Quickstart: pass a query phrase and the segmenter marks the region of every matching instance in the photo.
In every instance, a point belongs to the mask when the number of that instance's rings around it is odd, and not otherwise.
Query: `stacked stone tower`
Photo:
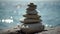
[[[39,18],[42,16],[39,16],[37,10],[36,12],[37,5],[35,5],[32,3],[31,3],[27,6],[29,7],[25,10],[27,10],[25,15],[22,16],[25,17],[24,21],[20,21],[24,24],[22,24],[22,28],[21,28],[23,32],[31,33],[36,32],[38,32],[44,30],[44,27],[41,22],[42,20]]]
[[[24,19],[24,23],[27,24],[29,24],[38,23],[42,21],[41,19],[38,19],[42,16],[39,16],[37,10],[36,12],[36,8],[37,6],[32,3],[31,2],[29,6],[28,4],[28,8],[25,10],[27,10],[26,12],[27,14],[22,16],[26,17],[26,19]]]

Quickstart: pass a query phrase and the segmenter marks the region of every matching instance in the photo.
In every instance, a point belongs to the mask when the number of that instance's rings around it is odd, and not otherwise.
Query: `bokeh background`
[[[60,1],[58,0],[34,0],[36,1],[28,0],[0,0],[0,30],[10,28],[16,27],[14,26],[19,25],[23,24],[19,21],[24,19],[23,15],[27,13],[24,12],[26,12],[26,8],[29,7],[27,5],[31,2],[32,2],[37,5],[37,9],[35,10],[37,10],[39,15],[41,15],[42,23],[46,26],[50,27],[51,26],[55,26],[53,27],[58,26],[60,26]]]

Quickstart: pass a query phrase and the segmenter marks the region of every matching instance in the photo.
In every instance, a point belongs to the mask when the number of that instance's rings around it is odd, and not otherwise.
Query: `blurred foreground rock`
[[[60,26],[56,26],[58,27],[49,28],[48,31],[44,31],[36,34],[60,34]]]
[[[60,26],[56,27],[50,28],[46,31],[44,31],[36,33],[34,34],[60,34]],[[20,32],[22,31],[18,28],[15,28],[11,29],[7,29],[3,31],[0,31],[0,34],[22,34],[24,32]]]

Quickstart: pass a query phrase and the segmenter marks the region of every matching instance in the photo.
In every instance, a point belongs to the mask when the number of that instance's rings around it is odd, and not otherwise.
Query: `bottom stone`
[[[21,29],[23,32],[28,33],[35,33],[40,32],[44,30],[44,25],[40,24],[42,23],[37,23],[35,24],[22,24]]]

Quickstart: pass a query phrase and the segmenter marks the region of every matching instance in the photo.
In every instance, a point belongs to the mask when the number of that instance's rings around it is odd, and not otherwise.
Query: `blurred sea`
[[[22,2],[16,1],[15,2],[13,1],[9,2],[11,1],[4,1],[6,2],[2,1],[2,3],[0,0],[0,29],[4,29],[14,27],[17,25],[21,24],[20,21],[20,19],[23,19],[23,16],[21,15],[24,15],[26,11],[25,9],[29,6],[26,5],[30,2],[26,2],[20,1]],[[34,2],[37,6],[37,10],[40,16],[41,15],[42,16],[41,19],[42,19],[42,23],[47,26],[60,26],[60,2],[38,2],[40,1],[36,2],[38,1]]]

